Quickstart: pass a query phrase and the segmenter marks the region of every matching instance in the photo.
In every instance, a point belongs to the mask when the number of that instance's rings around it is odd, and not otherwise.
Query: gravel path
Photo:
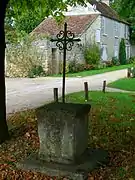
[[[46,77],[42,78],[36,78],[32,79],[28,78],[6,78],[6,83],[7,95],[6,93],[7,99],[7,114],[12,113],[16,111],[18,111],[29,108],[34,108],[42,105],[47,102],[49,102],[53,100],[53,88],[57,87],[58,89],[59,87],[59,96],[61,96],[61,94],[62,78]],[[101,90],[103,81],[106,80],[108,84],[109,83],[114,81],[120,78],[124,78],[127,74],[127,70],[125,68],[124,70],[120,70],[91,76],[85,77],[70,78],[66,78],[66,94],[75,92],[82,91],[84,87],[83,86],[84,82],[87,81],[89,85],[89,90]],[[127,92],[125,91],[110,88],[107,88],[107,91],[112,91]]]

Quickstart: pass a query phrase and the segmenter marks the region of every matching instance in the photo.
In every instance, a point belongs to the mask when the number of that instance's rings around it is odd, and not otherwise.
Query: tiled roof
[[[66,21],[68,25],[67,29],[71,31],[77,35],[81,34],[89,24],[90,24],[96,19],[98,15],[94,14],[89,14],[91,15],[84,15],[70,16],[66,17],[65,21]],[[64,28],[60,26],[59,26],[53,18],[49,18],[45,19],[38,27],[34,29],[33,33],[40,34],[44,34],[55,35],[62,29]]]
[[[94,5],[95,3],[96,7],[96,8],[101,14],[102,15],[106,17],[110,18],[123,23],[129,24],[129,23],[120,18],[116,11],[111,8],[111,7],[104,3],[100,1],[99,2],[96,0],[90,0],[90,4]]]

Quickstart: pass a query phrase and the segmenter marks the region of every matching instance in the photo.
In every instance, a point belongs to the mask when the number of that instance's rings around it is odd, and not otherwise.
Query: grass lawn
[[[83,72],[73,73],[68,73],[67,72],[66,77],[78,77],[79,76],[84,77],[94,75],[103,73],[111,71],[120,70],[125,69],[129,67],[132,67],[132,64],[127,64],[129,65],[123,65],[110,67],[102,69],[96,70],[82,71]],[[61,74],[57,74],[53,75],[53,77],[60,77],[63,75]]]
[[[110,163],[108,166],[94,171],[89,174],[89,180],[135,180],[135,104],[135,95],[127,93],[111,93],[93,92],[89,93],[90,98],[90,102],[92,106],[90,116],[89,145],[94,148],[102,148],[108,150],[110,153]],[[36,119],[35,110],[31,110],[23,112],[19,113],[16,113],[12,116],[8,118],[8,124],[11,124],[17,128],[13,129],[10,133],[12,138],[8,141],[0,145],[0,180],[11,179],[15,180],[17,178],[22,180],[26,179],[33,180],[33,179],[42,180],[51,179],[42,174],[33,172],[28,172],[17,170],[14,164],[27,156],[32,152],[36,152],[39,147],[39,141],[37,131],[37,124]],[[80,93],[71,94],[66,97],[67,102],[84,103],[84,92],[78,92]]]
[[[108,87],[116,88],[124,90],[133,91],[135,91],[135,78],[124,78],[120,79],[111,83],[108,84]]]

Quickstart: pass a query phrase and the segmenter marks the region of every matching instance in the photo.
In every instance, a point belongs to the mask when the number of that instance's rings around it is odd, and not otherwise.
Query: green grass
[[[98,74],[102,74],[103,73],[112,71],[125,69],[129,67],[132,67],[132,64],[127,64],[129,65],[123,65],[110,67],[102,69],[96,70],[82,71],[83,72],[73,73],[68,73],[67,72],[66,77],[78,77],[79,76],[84,77]],[[56,74],[51,76],[55,77],[60,77],[63,75],[61,74]]]
[[[124,90],[133,91],[135,91],[135,78],[122,78],[124,79],[120,79],[111,83],[108,84],[108,87],[116,88]]]
[[[91,174],[98,179],[102,175],[103,179],[108,180],[116,179],[119,180],[126,180],[130,178],[135,178],[135,121],[135,95],[127,93],[120,93],[114,92],[110,93],[94,92],[89,92],[90,102],[92,106],[90,116],[89,145],[94,148],[101,148],[105,149],[109,151],[111,156],[110,165],[100,170],[96,170]],[[77,93],[71,94],[67,96],[67,102],[82,103],[87,103],[84,100],[84,92]]]

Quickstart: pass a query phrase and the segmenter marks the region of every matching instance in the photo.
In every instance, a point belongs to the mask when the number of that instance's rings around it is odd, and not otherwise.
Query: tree
[[[125,65],[126,63],[126,50],[125,45],[125,41],[122,37],[120,44],[119,51],[119,60],[121,65]]]
[[[5,16],[6,6],[8,2],[8,0],[1,0],[0,3],[0,76],[1,74],[0,79],[0,84],[1,88],[0,95],[0,143],[1,143],[7,139],[8,139],[9,135],[8,133],[8,129],[6,121],[6,109],[5,92],[5,71],[4,73],[5,67],[4,63],[5,55],[5,41],[4,24],[4,20]]]
[[[112,3],[111,4],[112,8],[119,14],[121,18],[123,18],[128,22],[131,24],[130,31],[131,32],[130,37],[132,43],[135,44],[135,1],[133,0],[116,0]]]
[[[10,0],[10,1],[9,5],[8,2],[9,0],[0,0],[0,64],[0,74],[1,72],[0,83],[1,88],[0,95],[0,143],[1,143],[7,139],[8,139],[9,136],[8,129],[6,121],[6,110],[5,91],[5,65],[4,67],[5,61],[5,38],[4,23],[6,11],[7,4],[8,6],[7,12],[8,16],[8,17],[6,20],[10,22],[10,26],[12,27],[12,23],[13,17],[18,18],[26,11],[32,12],[33,14],[38,7],[42,12],[42,7],[46,8],[44,9],[44,13],[45,11],[44,17],[49,17],[47,16],[52,15],[56,17],[57,18],[59,18],[60,17],[56,15],[60,15],[62,14],[61,12],[65,10],[66,10],[67,6],[70,5],[75,5],[76,3],[80,4],[84,4],[84,0],[65,0],[67,1],[59,0],[49,0],[51,1],[45,0]]]
[[[68,5],[74,5],[77,3],[84,3],[84,0],[65,0],[67,1],[61,0],[49,0],[51,1],[45,0],[28,0],[30,1],[24,0],[20,0],[14,1],[16,0],[10,0],[9,4],[8,5],[6,16],[6,28],[7,26],[6,34],[7,36],[6,37],[9,41],[13,39],[13,41],[16,40],[25,34],[27,34],[29,33],[43,21],[45,17],[47,17],[50,15],[54,16],[58,20],[60,20],[62,16],[62,11],[66,10]],[[11,33],[8,32],[10,32],[9,29],[11,30]]]

